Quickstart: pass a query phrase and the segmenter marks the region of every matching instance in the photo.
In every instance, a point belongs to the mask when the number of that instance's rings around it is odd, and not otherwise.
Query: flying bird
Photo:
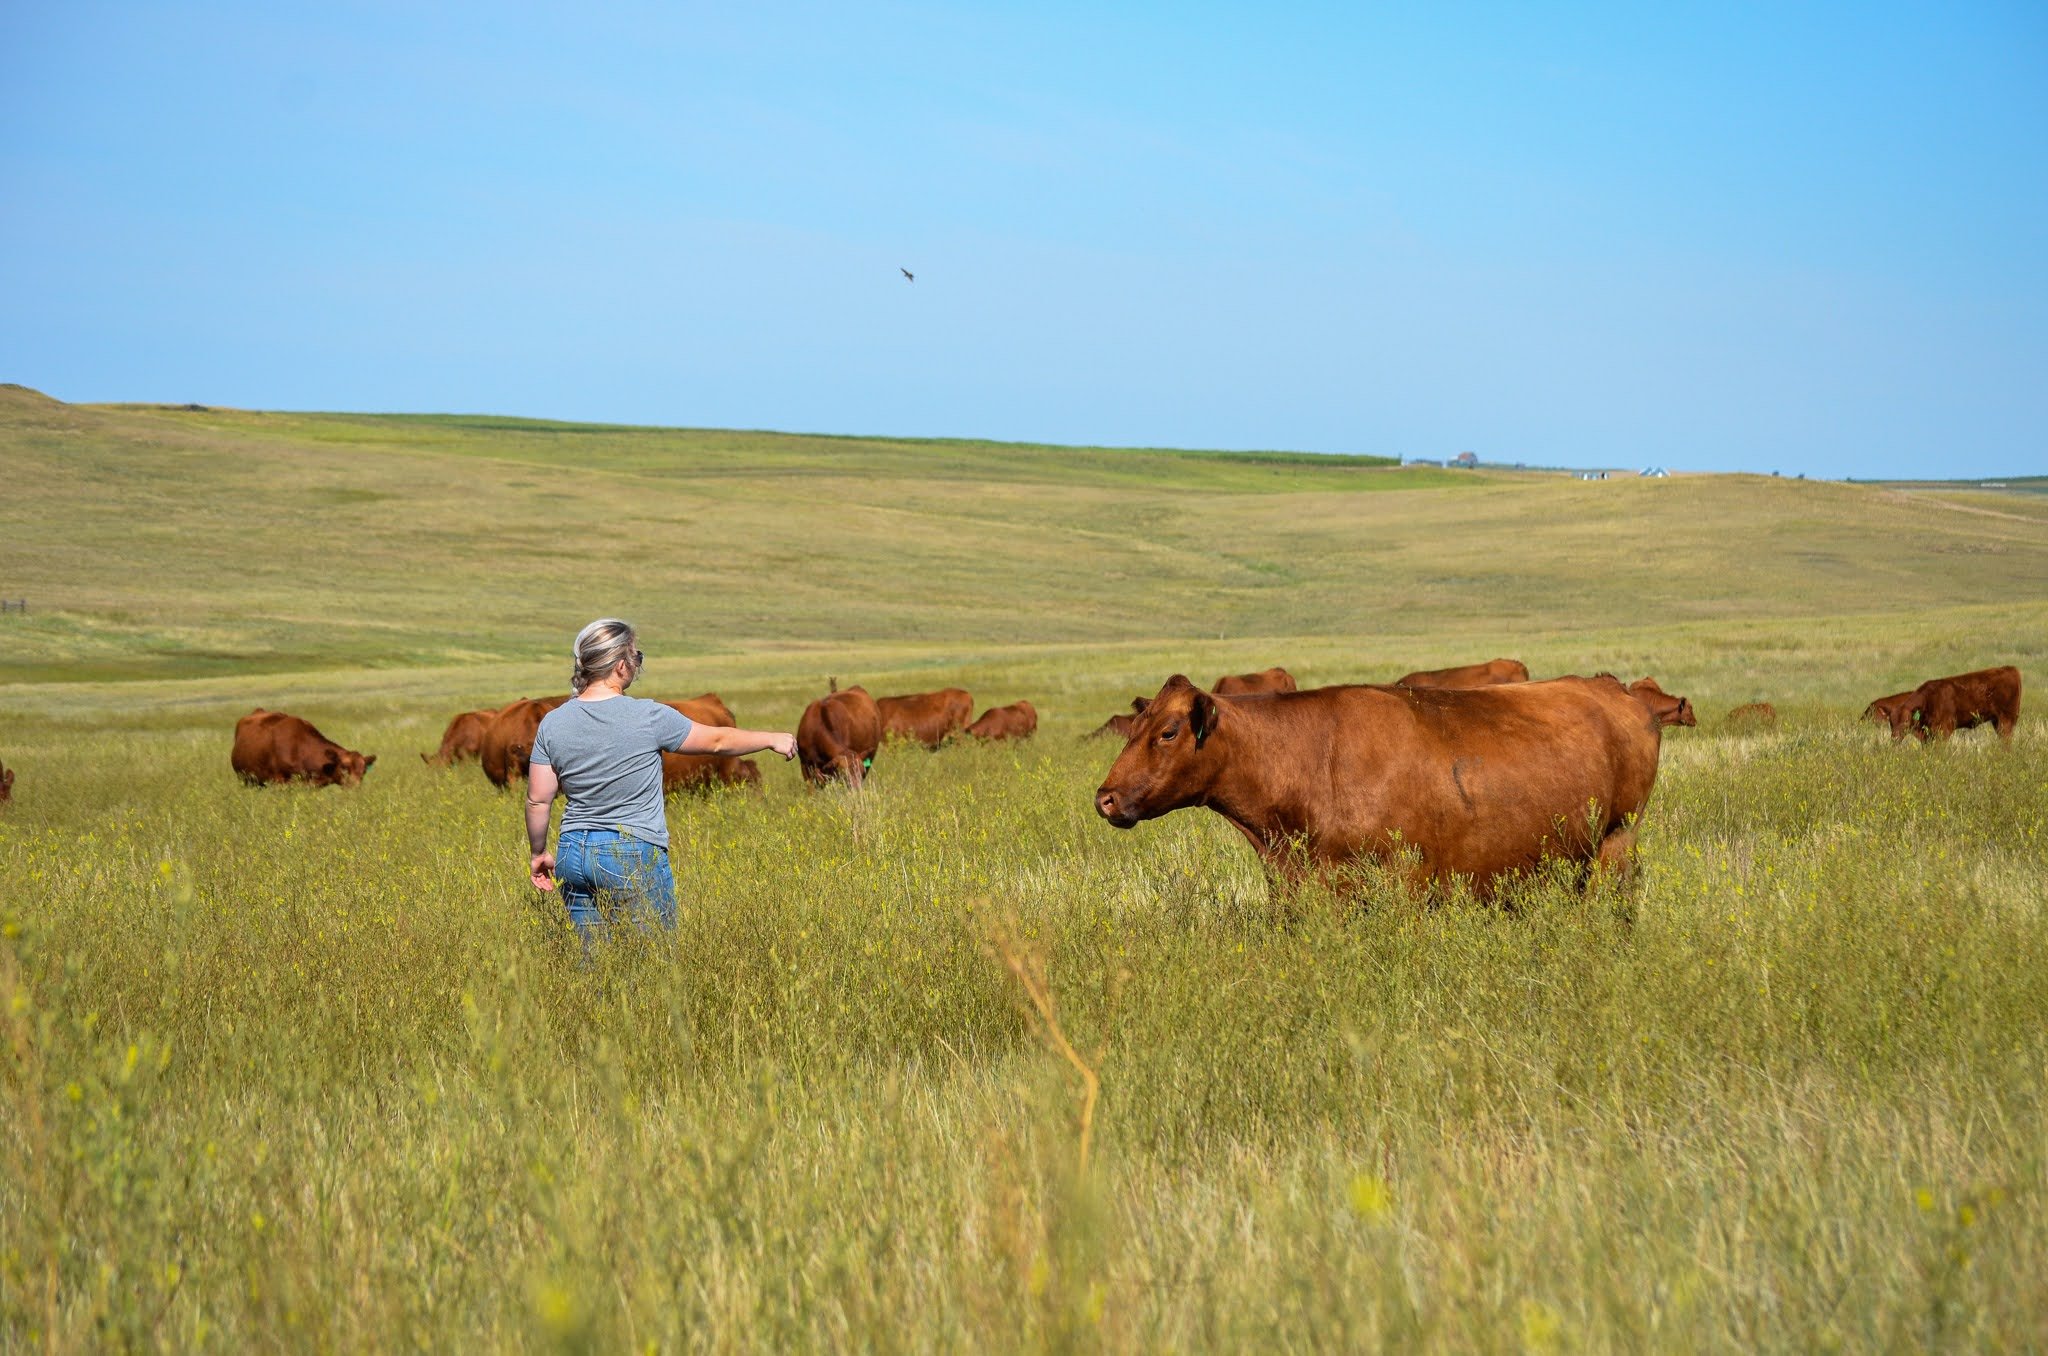
[[[908,269],[899,267],[899,270],[907,281],[914,282],[914,275]]]

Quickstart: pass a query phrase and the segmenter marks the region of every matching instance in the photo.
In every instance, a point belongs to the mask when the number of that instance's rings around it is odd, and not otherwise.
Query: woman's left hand
[[[531,857],[530,877],[535,888],[544,892],[553,890],[555,886],[554,876],[555,866],[555,858],[551,852],[542,852]]]

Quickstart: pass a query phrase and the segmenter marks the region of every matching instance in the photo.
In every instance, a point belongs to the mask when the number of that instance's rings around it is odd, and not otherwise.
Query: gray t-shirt
[[[628,829],[639,839],[669,846],[663,800],[661,750],[675,751],[694,727],[690,719],[663,703],[621,695],[598,701],[570,700],[542,718],[531,748],[530,762],[554,767],[568,801],[560,829]]]

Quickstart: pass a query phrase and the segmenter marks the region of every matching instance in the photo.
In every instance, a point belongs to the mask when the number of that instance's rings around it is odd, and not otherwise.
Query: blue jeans
[[[574,829],[561,833],[557,850],[556,874],[563,903],[585,947],[606,935],[612,919],[627,919],[645,928],[656,923],[672,930],[677,919],[674,886],[667,851],[660,846],[618,830]]]

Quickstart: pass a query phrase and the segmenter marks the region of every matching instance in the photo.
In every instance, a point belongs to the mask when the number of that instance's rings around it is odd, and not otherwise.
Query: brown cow
[[[735,756],[709,754],[697,755],[662,751],[661,756],[664,795],[683,790],[707,790],[720,786],[760,789],[762,778],[761,770],[751,761]]]
[[[461,713],[451,719],[443,734],[439,749],[433,754],[421,753],[422,761],[432,766],[446,767],[454,763],[479,756],[482,735],[489,722],[497,713],[496,709],[481,709]]]
[[[2010,744],[2019,713],[2021,696],[2021,676],[2017,667],[2004,666],[1928,680],[1914,693],[1913,732],[1923,743],[1932,738],[1947,739],[1958,731],[1982,724],[1992,724],[2002,742]]]
[[[307,721],[290,714],[257,709],[237,722],[231,756],[231,767],[249,785],[301,780],[315,786],[336,785],[351,787],[358,785],[377,757],[347,750],[325,737]]]
[[[1211,696],[1176,674],[1152,702],[1095,796],[1098,813],[1120,829],[1187,806],[1207,806],[1240,830],[1270,868],[1287,877],[1364,858],[1395,859],[1408,850],[1420,853],[1416,882],[1466,877],[1484,894],[1501,878],[1554,858],[1627,873],[1639,817],[1654,785],[1662,732],[1647,710],[1612,678],[1567,678],[1473,690],[1421,691],[1397,686],[1339,686],[1298,693],[1235,698]]]
[[[881,719],[878,705],[861,685],[837,689],[835,680],[833,692],[810,703],[802,714],[796,734],[802,776],[816,788],[836,778],[858,789],[871,766],[881,741]]]
[[[1151,699],[1144,697],[1135,697],[1131,703],[1131,713],[1112,715],[1104,724],[1082,737],[1091,739],[1107,734],[1113,734],[1120,739],[1128,739],[1136,723],[1136,716],[1144,712]]]
[[[949,687],[937,691],[880,698],[877,702],[885,740],[892,737],[913,740],[932,750],[938,749],[950,736],[966,727],[973,716],[972,696],[966,689]]]
[[[11,801],[15,777],[15,771],[0,765],[0,805]]]
[[[1661,726],[1677,726],[1694,727],[1697,723],[1694,709],[1687,698],[1664,692],[1653,677],[1647,676],[1627,685],[1628,692],[1650,710]]]
[[[1894,743],[1903,740],[1913,725],[1912,715],[1918,691],[1914,689],[1875,699],[1862,713],[1862,719],[1875,720],[1889,725]]]
[[[486,776],[495,786],[507,787],[513,779],[525,779],[532,742],[542,717],[570,699],[566,695],[541,699],[520,699],[509,704],[495,714],[487,724],[479,742],[479,760]]]
[[[1498,658],[1487,662],[1437,670],[1413,672],[1397,680],[1396,685],[1413,689],[1469,689],[1528,682],[1530,677],[1527,667],[1519,660]]]
[[[967,734],[983,740],[1002,740],[1028,738],[1036,731],[1038,720],[1035,708],[1029,700],[1020,700],[1006,706],[990,708],[967,727]]]
[[[1249,695],[1263,693],[1292,692],[1298,690],[1296,680],[1285,668],[1276,666],[1259,672],[1225,676],[1218,679],[1211,689],[1216,695]]]
[[[1731,710],[1724,719],[1724,724],[1731,728],[1775,728],[1778,718],[1774,706],[1768,702],[1752,702]]]

